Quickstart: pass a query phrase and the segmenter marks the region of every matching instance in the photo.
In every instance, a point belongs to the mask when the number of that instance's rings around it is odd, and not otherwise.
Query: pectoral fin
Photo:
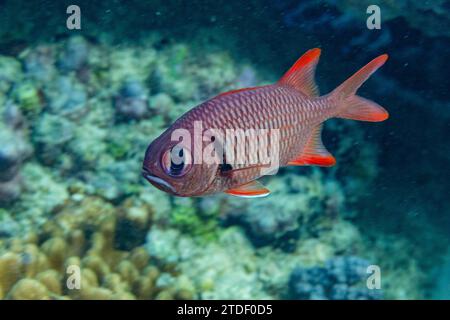
[[[288,165],[299,166],[307,165],[326,166],[333,166],[336,162],[335,158],[327,151],[322,142],[321,135],[322,125],[320,125],[316,128],[315,128],[306,146],[303,151],[299,156],[288,163]]]
[[[259,182],[255,180],[256,181],[253,181],[235,188],[225,191],[225,193],[235,196],[247,198],[251,198],[264,197],[270,194],[270,191],[266,188]]]

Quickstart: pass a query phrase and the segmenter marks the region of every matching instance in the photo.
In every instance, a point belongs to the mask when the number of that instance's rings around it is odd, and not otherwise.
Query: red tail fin
[[[338,111],[337,117],[357,120],[362,121],[367,121],[376,122],[386,120],[389,116],[387,111],[382,107],[371,101],[355,95],[358,88],[379,68],[385,63],[388,58],[388,54],[383,54],[370,62],[334,90],[331,94],[338,102],[340,111]]]

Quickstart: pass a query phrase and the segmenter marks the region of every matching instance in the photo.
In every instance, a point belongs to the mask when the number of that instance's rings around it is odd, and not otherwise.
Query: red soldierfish
[[[321,140],[322,122],[333,117],[373,122],[383,121],[389,117],[387,111],[376,103],[356,95],[357,90],[388,58],[387,54],[381,55],[370,62],[329,94],[320,96],[314,80],[314,74],[321,50],[316,48],[305,53],[276,84],[235,90],[223,93],[197,106],[183,115],[148,147],[143,165],[143,176],[156,187],[166,192],[179,196],[201,196],[221,192],[244,197],[257,197],[269,195],[269,190],[255,180],[263,175],[261,168],[267,167],[267,163],[259,163],[254,158],[242,163],[227,161],[227,148],[224,155],[214,150],[214,156],[220,161],[194,161],[197,150],[219,140],[213,135],[204,134],[210,129],[218,130],[241,129],[263,129],[278,130],[278,140],[270,142],[264,146],[278,144],[278,166],[316,165],[321,166],[331,166],[335,164],[335,159],[324,147]],[[194,138],[194,142],[183,137],[184,144],[180,142],[178,131],[190,134]],[[195,123],[201,123],[200,135],[203,135],[199,144],[195,138],[199,133]],[[248,151],[250,159],[256,154],[256,150],[249,147]],[[235,151],[242,145],[234,145],[231,149]],[[219,143],[224,143],[222,135]]]

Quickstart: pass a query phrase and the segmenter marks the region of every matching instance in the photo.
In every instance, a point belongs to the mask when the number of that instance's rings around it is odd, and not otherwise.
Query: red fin
[[[338,95],[339,98],[345,98],[354,95],[359,87],[379,68],[385,63],[388,58],[388,54],[383,54],[373,60],[363,67],[333,91],[333,94]]]
[[[316,128],[315,128],[305,148],[300,156],[292,161],[288,162],[288,165],[302,166],[305,165],[328,166],[332,166],[335,165],[336,161],[334,157],[327,151],[323,145],[321,138],[322,125],[320,125]]]
[[[255,89],[259,87],[248,87],[250,88],[245,88],[237,89],[225,92],[218,95],[216,97],[226,96],[227,95],[236,93],[244,91],[254,90]]]
[[[319,96],[319,91],[317,86],[314,80],[315,71],[321,52],[320,48],[316,48],[308,51],[298,59],[295,63],[285,74],[279,81],[278,84],[288,85],[293,87],[307,95],[311,97]]]
[[[227,190],[225,193],[235,196],[249,198],[264,197],[270,194],[270,191],[257,181],[253,181],[246,184],[239,186],[239,187]]]
[[[346,107],[345,107],[344,111],[338,114],[337,117],[362,121],[377,122],[386,120],[389,116],[388,112],[385,109],[374,102],[355,95],[345,100]]]
[[[389,117],[388,113],[385,109],[374,102],[363,98],[356,95],[356,92],[361,85],[379,68],[385,63],[388,58],[388,54],[383,54],[373,60],[363,67],[352,76],[334,90],[331,94],[332,99],[337,102],[338,109],[336,113],[336,117],[363,121],[377,122],[385,120]]]
[[[317,155],[303,155],[299,157],[299,158],[289,162],[288,165],[297,166],[305,166],[310,165],[328,167],[333,166],[337,163],[335,159],[331,154],[327,156]]]

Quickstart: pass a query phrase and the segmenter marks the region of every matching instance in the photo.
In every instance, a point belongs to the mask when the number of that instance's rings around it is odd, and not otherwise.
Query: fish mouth
[[[156,185],[164,190],[168,190],[174,193],[175,193],[175,190],[173,186],[169,183],[163,179],[155,175],[149,173],[149,172],[147,169],[143,168],[142,173],[143,177],[146,179],[151,183]]]

